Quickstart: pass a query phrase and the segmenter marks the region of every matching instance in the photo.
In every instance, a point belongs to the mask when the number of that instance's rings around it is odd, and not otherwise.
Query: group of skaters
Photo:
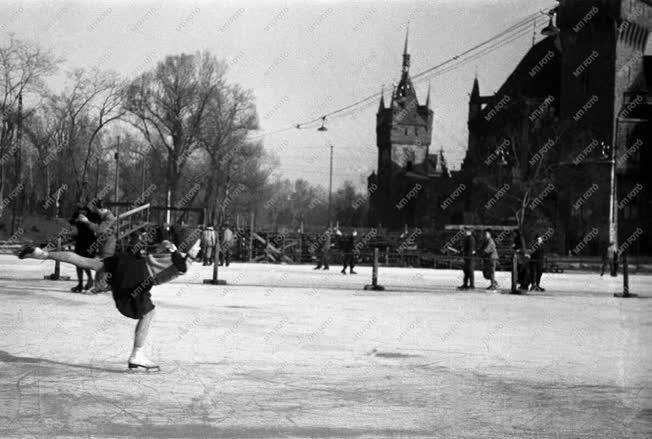
[[[486,290],[497,290],[499,285],[495,278],[495,274],[499,259],[498,249],[492,235],[491,230],[485,229],[483,239],[478,246],[471,228],[465,228],[461,252],[463,259],[463,284],[457,288],[461,290],[470,290],[475,289],[474,279],[475,261],[481,261],[483,277],[491,282]],[[529,248],[523,248],[519,234],[516,235],[512,249],[517,254],[517,280],[518,288],[522,290],[539,291],[546,291],[540,284],[545,264],[544,241],[542,236],[537,236],[534,244]]]
[[[209,266],[213,264],[216,255],[220,266],[229,266],[231,261],[231,254],[235,240],[235,236],[228,222],[224,224],[221,230],[216,230],[216,227],[210,225],[202,228],[200,244],[200,257],[204,266]]]
[[[339,241],[340,247],[344,256],[342,269],[339,273],[346,274],[346,269],[349,268],[349,274],[358,274],[354,269],[357,262],[360,251],[356,244],[356,238],[358,234],[357,230],[353,229],[350,233],[344,234],[337,226],[334,230],[335,234],[340,237]],[[313,249],[317,255],[317,266],[312,270],[330,270],[329,262],[330,260],[331,250],[335,245],[331,239],[331,230],[329,227],[325,232],[320,235]]]
[[[360,249],[356,246],[357,230],[353,229],[350,233],[344,234],[337,226],[333,232],[340,237],[339,241],[343,257],[343,267],[340,273],[345,274],[348,267],[350,274],[357,274],[354,269],[356,264]],[[314,246],[313,250],[317,255],[317,265],[313,270],[320,270],[318,269],[329,270],[329,265],[331,250],[334,246],[331,237],[331,230],[329,227],[318,239]]]

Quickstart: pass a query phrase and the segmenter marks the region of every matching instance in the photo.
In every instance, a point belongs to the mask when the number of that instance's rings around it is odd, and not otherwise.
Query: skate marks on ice
[[[0,436],[30,435],[50,437],[54,435],[124,437],[228,437],[235,438],[316,437],[489,437],[533,438],[538,437],[644,437],[651,427],[649,389],[507,378],[498,374],[454,369],[442,365],[435,355],[424,356],[377,350],[373,353],[359,352],[348,360],[336,359],[325,364],[262,361],[237,363],[227,360],[213,364],[176,362],[164,367],[168,374],[115,374],[113,369],[79,365],[0,353],[4,373],[1,385],[3,413],[0,417]]]

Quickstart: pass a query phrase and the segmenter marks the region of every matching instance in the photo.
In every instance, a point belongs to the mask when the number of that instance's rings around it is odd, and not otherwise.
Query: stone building
[[[569,157],[595,157],[590,145],[603,144],[615,146],[618,203],[613,207],[618,240],[621,247],[628,241],[633,253],[652,251],[652,237],[648,231],[639,236],[637,230],[649,229],[649,219],[652,214],[652,180],[648,169],[652,163],[650,144],[652,137],[652,76],[650,32],[652,28],[652,0],[566,0],[559,3],[556,16],[559,29],[559,42],[562,48],[561,83],[562,90],[561,119],[570,121],[565,146]],[[610,166],[606,164],[587,164],[583,168],[566,173],[562,184],[580,176],[583,184],[574,186],[566,201],[571,201],[589,185],[596,183],[600,187],[596,194],[596,203],[601,209],[590,212],[585,218],[570,208],[571,218],[577,218],[586,228],[595,226],[600,230],[599,239],[602,246],[609,238],[609,193]],[[602,185],[597,179],[586,181],[586,176],[597,175],[604,176]],[[580,238],[576,232],[570,239],[574,242]]]
[[[598,253],[614,235],[634,253],[650,252],[652,245],[646,222],[652,213],[650,201],[651,175],[646,169],[652,163],[649,145],[652,138],[650,119],[652,104],[649,36],[652,25],[652,2],[643,0],[564,0],[555,8],[557,29],[530,49],[495,95],[481,96],[478,80],[474,81],[469,104],[469,144],[462,170],[462,179],[470,188],[464,201],[465,222],[516,222],[516,215],[525,213],[525,227],[530,234],[555,230],[550,243],[555,251],[581,254]],[[617,204],[611,204],[611,145],[615,147]],[[610,233],[610,224],[618,224],[617,233]]]

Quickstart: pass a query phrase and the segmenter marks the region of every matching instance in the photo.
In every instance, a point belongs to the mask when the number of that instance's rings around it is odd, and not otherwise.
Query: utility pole
[[[118,221],[119,213],[119,208],[117,204],[118,203],[119,189],[119,162],[120,140],[120,136],[118,136],[117,139],[116,151],[114,156],[116,169],[115,170],[114,198],[114,203],[116,203],[115,208],[116,224],[116,228],[115,232],[117,241],[119,238],[119,219]]]
[[[617,195],[616,172],[616,145],[612,143],[610,154],[611,152],[610,163],[611,168],[610,173],[610,202],[609,225],[609,241],[614,243],[619,246],[617,232],[618,227],[617,208]]]
[[[17,188],[22,184],[22,142],[23,120],[23,106],[22,93],[19,93],[18,98],[18,124],[15,136],[15,181],[19,182]],[[20,217],[21,213],[20,204],[21,198],[23,198],[22,194],[25,190],[24,186],[20,191],[20,193],[16,193],[13,203],[12,210],[11,233],[13,235],[19,227],[21,221]]]
[[[329,190],[328,213],[328,228],[330,229],[332,224],[331,220],[332,204],[332,188],[333,166],[333,146],[331,143],[330,148],[330,161],[329,184]]]

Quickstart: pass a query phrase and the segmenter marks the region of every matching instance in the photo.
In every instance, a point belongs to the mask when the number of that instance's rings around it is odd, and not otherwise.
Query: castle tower
[[[395,204],[395,198],[401,198],[404,194],[400,196],[401,186],[404,182],[402,178],[406,171],[427,175],[427,158],[432,135],[433,112],[429,108],[430,100],[428,95],[425,105],[420,105],[410,77],[410,55],[408,51],[408,34],[406,33],[404,47],[400,80],[392,92],[390,104],[386,107],[383,92],[381,96],[377,116],[376,130],[377,134],[378,160],[377,178],[378,182],[378,203],[383,205],[377,207],[376,211],[380,217],[380,223],[391,225],[392,208]]]
[[[413,169],[417,169],[425,163],[431,139],[431,135],[433,112],[429,108],[429,97],[425,105],[420,106],[409,74],[410,62],[410,55],[408,51],[408,35],[406,34],[401,75],[401,79],[392,94],[389,108],[385,107],[384,99],[382,95],[377,116],[377,145],[379,150],[378,173],[380,179],[387,179],[394,173],[409,166]]]

